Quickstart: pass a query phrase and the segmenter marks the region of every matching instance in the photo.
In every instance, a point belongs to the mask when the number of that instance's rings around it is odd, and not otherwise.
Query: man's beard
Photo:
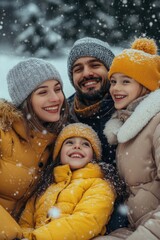
[[[91,87],[90,92],[86,93],[83,93],[80,88],[76,88],[76,94],[79,100],[84,103],[88,105],[95,103],[103,99],[103,97],[107,94],[105,93],[109,93],[109,90],[110,84],[108,79],[106,79],[102,84],[100,89],[98,90],[92,90],[92,89]],[[102,83],[102,78],[101,81]]]

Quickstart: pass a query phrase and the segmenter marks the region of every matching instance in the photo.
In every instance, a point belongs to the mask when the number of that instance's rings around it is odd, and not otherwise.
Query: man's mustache
[[[97,82],[103,81],[102,80],[102,78],[100,77],[84,77],[80,82],[79,84],[82,85],[86,82],[92,80],[90,81],[95,80]]]

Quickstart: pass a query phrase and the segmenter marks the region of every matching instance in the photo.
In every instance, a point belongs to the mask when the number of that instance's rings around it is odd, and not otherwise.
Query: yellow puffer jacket
[[[46,240],[63,240],[61,239],[70,240],[81,240],[79,239],[88,240],[99,234],[105,234],[105,226],[109,219],[112,212],[115,199],[115,194],[109,182],[103,179],[99,166],[96,164],[89,163],[86,167],[72,172],[71,171],[68,165],[59,166],[54,169],[54,174],[56,183],[52,184],[39,198],[33,197],[28,202],[20,220],[20,224],[23,230],[24,236],[29,239]],[[49,217],[48,213],[51,208],[55,214]]]
[[[24,120],[20,112],[13,107],[10,103],[1,100],[0,103],[0,220],[0,240],[7,239],[12,239],[15,237],[22,235],[18,233],[14,233],[20,231],[19,227],[16,223],[13,218],[16,219],[21,209],[26,202],[36,186],[40,176],[41,172],[44,168],[47,162],[47,160],[52,149],[51,147],[53,142],[54,142],[55,136],[49,133],[45,134],[38,132],[32,131],[27,133]]]

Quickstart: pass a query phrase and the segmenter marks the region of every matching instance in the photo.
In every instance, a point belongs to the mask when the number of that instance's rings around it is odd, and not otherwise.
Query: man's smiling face
[[[108,74],[108,72],[104,64],[97,59],[92,57],[82,57],[75,61],[75,62],[73,66],[73,71],[72,69],[73,75],[73,80],[74,86],[77,92],[79,92],[79,94],[84,94],[89,97],[93,96],[93,97],[98,95],[102,92],[100,91],[104,91],[104,86],[106,86],[106,81]]]

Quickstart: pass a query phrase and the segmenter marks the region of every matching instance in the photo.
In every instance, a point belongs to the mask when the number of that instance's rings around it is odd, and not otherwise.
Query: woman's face
[[[39,119],[44,122],[57,122],[60,118],[60,114],[61,110],[64,100],[64,93],[63,95],[61,84],[56,80],[47,80],[37,87],[35,91],[32,93],[31,97],[31,101],[33,110]]]

